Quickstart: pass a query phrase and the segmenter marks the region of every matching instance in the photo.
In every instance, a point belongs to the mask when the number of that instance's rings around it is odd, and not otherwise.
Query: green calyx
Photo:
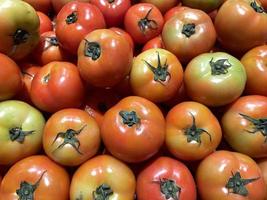
[[[217,61],[213,61],[213,58],[212,58],[209,63],[210,63],[211,69],[211,75],[217,75],[226,74],[228,73],[228,69],[232,66],[228,59],[218,59]]]
[[[156,21],[154,20],[149,19],[149,16],[153,8],[152,8],[147,12],[146,16],[138,21],[138,26],[141,32],[144,33],[145,33],[147,29],[149,29],[156,30],[158,27],[158,25]]]
[[[250,5],[254,10],[255,12],[260,13],[266,13],[263,7],[261,6],[254,0],[254,1],[250,3]]]
[[[160,178],[159,181],[152,181],[155,183],[159,184],[161,193],[163,194],[165,199],[168,200],[178,200],[180,199],[181,189],[175,182],[175,181],[170,179],[164,178]]]
[[[107,184],[103,184],[99,186],[99,188],[98,186],[94,192],[93,190],[93,200],[109,200],[109,198],[112,194],[113,196],[113,191],[109,185]]]
[[[196,25],[193,23],[187,23],[189,24],[184,24],[182,30],[182,34],[183,34],[188,38],[190,38],[194,33],[195,35],[196,29],[195,31]]]
[[[21,29],[17,29],[14,34],[13,37],[14,46],[15,45],[19,45],[23,43],[26,43],[30,36],[29,32],[25,30]]]
[[[68,25],[71,24],[75,23],[78,19],[78,13],[74,11],[75,12],[73,12],[67,16],[67,19],[66,17],[65,21]]]
[[[84,39],[85,40],[84,55],[84,56],[92,58],[93,61],[95,61],[100,57],[101,53],[101,49],[100,45],[96,42],[89,42],[88,40]]]
[[[28,131],[23,131],[21,127],[14,127],[16,128],[11,128],[9,131],[9,136],[11,141],[16,141],[22,144],[24,141],[26,136],[30,135],[34,133],[34,130]]]
[[[125,111],[120,111],[119,114],[122,119],[123,124],[128,125],[126,126],[133,127],[131,126],[135,125],[139,126],[141,122],[141,119],[140,119],[135,111],[129,111],[131,112]]]

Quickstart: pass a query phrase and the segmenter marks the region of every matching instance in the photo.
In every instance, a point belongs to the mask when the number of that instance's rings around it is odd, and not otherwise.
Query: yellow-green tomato
[[[5,54],[14,59],[21,59],[28,55],[35,47],[39,41],[39,28],[40,24],[38,15],[32,6],[25,2],[20,0],[0,0],[0,39],[1,43],[0,48],[0,52]]]
[[[24,102],[15,100],[10,100],[6,101],[0,102],[0,165],[8,165],[12,164],[21,159],[37,153],[40,149],[42,145],[42,137],[43,129],[45,124],[45,120],[41,112],[35,108],[28,104]]]
[[[182,0],[182,4],[185,6],[202,10],[206,12],[210,12],[214,10],[220,6],[224,1],[225,0]]]
[[[198,56],[191,60],[188,64],[185,71],[184,79],[186,90],[189,96],[193,100],[204,104],[208,106],[222,106],[230,103],[237,99],[242,93],[245,87],[247,77],[245,69],[241,62],[236,58],[227,53],[221,52],[217,52],[215,53],[205,53]]]

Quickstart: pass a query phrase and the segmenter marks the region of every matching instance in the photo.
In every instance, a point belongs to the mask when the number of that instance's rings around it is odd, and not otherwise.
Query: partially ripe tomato
[[[174,7],[173,7],[165,13],[164,17],[164,21],[166,22],[175,15],[179,13],[181,11],[188,8],[189,7],[183,6],[181,5],[183,4],[180,4],[178,5]]]
[[[53,26],[52,22],[48,16],[41,12],[37,11],[37,14],[39,18],[40,22],[40,26],[39,33],[41,34],[48,31],[52,31],[53,30]]]

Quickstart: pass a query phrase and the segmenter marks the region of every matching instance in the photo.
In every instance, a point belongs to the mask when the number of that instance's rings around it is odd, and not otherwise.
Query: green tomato
[[[40,24],[38,15],[32,6],[25,2],[20,0],[0,0],[0,39],[1,43],[0,48],[0,52],[5,54],[14,59],[21,59],[28,55],[31,51],[35,48],[39,41],[39,28]]]
[[[247,77],[245,69],[241,62],[237,59],[229,54],[222,52],[217,52],[215,53],[205,53],[198,56],[191,60],[188,64],[185,71],[184,77],[184,81],[187,93],[192,99],[196,101],[204,104],[208,106],[220,106],[228,104],[232,102],[238,98],[242,93],[245,87]]]
[[[23,158],[34,154],[38,152],[42,145],[42,136],[45,123],[45,119],[40,111],[28,104],[24,102],[15,100],[9,100],[7,101],[0,102],[0,165],[9,165]]]
[[[182,4],[185,6],[202,10],[206,12],[210,12],[218,8],[225,0],[182,0]]]

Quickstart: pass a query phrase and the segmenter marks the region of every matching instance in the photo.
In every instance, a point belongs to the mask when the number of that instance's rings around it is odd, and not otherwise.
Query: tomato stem
[[[178,200],[180,199],[181,189],[175,182],[175,181],[170,179],[164,178],[160,178],[159,181],[153,181],[154,183],[158,183],[160,185],[160,189],[161,193],[165,196],[165,199],[169,199]]]
[[[97,186],[96,191],[93,191],[93,200],[109,200],[109,198],[112,194],[113,196],[113,191],[109,185],[104,183],[105,184],[101,184],[98,188]]]
[[[66,20],[65,21],[68,25],[71,24],[75,23],[78,19],[78,15],[76,11],[73,12],[67,16]]]
[[[138,117],[136,112],[134,111],[129,111],[131,112],[125,111],[120,111],[119,114],[121,116],[123,123],[124,124],[129,125],[127,126],[131,127],[136,124],[136,125],[140,125],[140,123],[141,119]]]
[[[59,46],[59,42],[57,38],[58,37],[53,36],[55,37],[47,37],[46,39],[47,43],[48,41],[50,45],[53,46]]]
[[[139,20],[138,23],[139,28],[142,33],[145,33],[147,29],[149,29],[156,30],[158,27],[158,25],[156,21],[154,20],[149,19],[149,16],[153,8],[150,8],[145,17]]]
[[[265,13],[265,11],[263,7],[257,4],[258,3],[254,0],[254,1],[250,3],[250,6],[256,11],[254,12],[261,13]]]
[[[109,3],[114,3],[115,0],[108,0]]]
[[[27,42],[28,39],[30,35],[26,30],[21,29],[17,29],[13,36],[14,45],[17,45]]]
[[[182,34],[183,34],[188,38],[192,36],[194,34],[195,34],[196,31],[195,30],[196,25],[193,23],[187,23],[189,24],[184,24],[182,30]]]
[[[16,141],[20,143],[23,143],[25,139],[25,137],[34,133],[34,130],[28,131],[23,131],[22,128],[18,127],[14,127],[16,128],[11,128],[9,131],[9,136],[11,141]]]
[[[85,40],[84,55],[84,56],[92,58],[93,61],[97,60],[100,57],[101,53],[101,49],[100,45],[96,42],[89,42],[88,40],[84,39]]]
[[[217,61],[213,61],[213,58],[212,58],[209,63],[210,63],[211,69],[211,75],[216,75],[227,74],[228,72],[228,68],[230,68],[232,66],[228,59],[218,59]]]
[[[43,82],[47,84],[50,79],[51,76],[50,73],[46,75],[43,77]]]

